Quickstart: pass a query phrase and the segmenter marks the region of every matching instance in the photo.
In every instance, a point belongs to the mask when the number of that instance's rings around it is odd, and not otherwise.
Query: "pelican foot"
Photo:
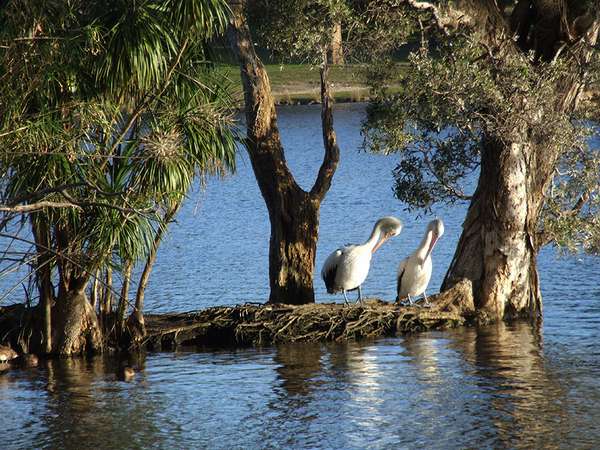
[[[433,304],[429,302],[427,297],[422,298],[424,299],[420,299],[414,302],[415,305],[424,308],[430,308],[434,305]]]

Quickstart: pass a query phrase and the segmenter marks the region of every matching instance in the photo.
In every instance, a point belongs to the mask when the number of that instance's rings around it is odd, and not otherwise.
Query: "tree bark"
[[[514,129],[513,136],[494,136],[484,131],[479,182],[471,202],[456,251],[441,288],[447,289],[463,278],[471,279],[480,322],[487,322],[522,316],[535,317],[542,314],[542,301],[536,260],[540,245],[537,240],[539,219],[546,193],[563,149],[550,142],[537,142],[525,125]],[[531,62],[533,71],[540,61],[549,62],[556,58],[564,45],[571,45],[570,54],[577,53],[578,65],[590,59],[592,45],[597,41],[598,23],[591,23],[586,32],[587,46],[574,41],[569,33],[567,5],[564,1],[546,0],[520,0],[508,22],[493,0],[478,2],[463,0],[461,4],[467,8],[493,50],[505,49],[497,57],[517,57],[521,53],[535,52],[536,58]],[[585,75],[579,66],[566,74],[556,83],[557,98],[553,113],[572,115],[584,86]],[[515,33],[515,39],[505,39],[511,33]]]
[[[529,143],[507,143],[489,138],[484,141],[480,178],[463,226],[463,230],[454,257],[443,284],[442,291],[448,288],[464,277],[472,281],[479,319],[483,322],[518,316],[534,316],[542,313],[542,304],[536,262],[537,253],[536,234],[538,218],[546,187],[552,173],[537,171],[535,180],[527,163],[535,158],[535,148]],[[540,183],[535,182],[538,177],[547,179]]]
[[[103,292],[103,296],[101,305],[101,315],[104,322],[107,316],[111,313],[112,307],[112,303],[113,291],[112,293],[113,284],[112,267],[107,267],[105,274],[105,280]]]
[[[92,306],[92,307],[95,311],[98,305],[99,289],[99,282],[100,270],[96,269],[94,273],[91,289],[90,296],[90,302]]]
[[[340,22],[336,22],[333,27],[330,48],[328,52],[328,63],[335,65],[340,65],[345,63],[343,48],[342,27]]]
[[[50,231],[43,215],[36,215],[32,220],[32,227],[37,253],[37,270],[36,274],[40,296],[40,303],[42,314],[42,334],[43,338],[42,351],[47,354],[52,352],[52,321],[51,317],[52,311],[52,305],[54,301],[54,288],[52,284],[52,269],[51,262],[52,256],[49,251],[51,243],[50,235]]]
[[[127,308],[129,301],[129,290],[133,265],[132,261],[125,261],[123,269],[123,278],[117,312],[117,330],[118,336],[122,336],[125,327],[125,323]]]
[[[228,38],[233,51],[239,60],[244,93],[247,130],[246,146],[257,181],[268,210],[271,227],[269,258],[270,303],[304,304],[314,302],[313,275],[318,234],[319,214],[320,203],[328,190],[339,159],[339,152],[333,127],[332,103],[329,91],[327,57],[326,51],[323,52],[323,66],[321,71],[322,122],[325,153],[317,178],[309,193],[299,187],[287,165],[278,129],[276,111],[266,70],[254,50],[250,33],[245,19],[243,2],[231,3],[233,18],[228,30]]]
[[[97,316],[85,294],[84,284],[76,283],[76,287],[66,293],[65,297],[59,298],[53,312],[54,331],[53,336],[53,352],[63,356],[79,354],[86,352],[96,352],[102,350],[102,332],[98,322]]]

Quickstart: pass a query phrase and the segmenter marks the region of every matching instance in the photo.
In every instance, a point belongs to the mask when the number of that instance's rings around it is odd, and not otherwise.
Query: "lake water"
[[[525,322],[427,333],[348,344],[287,345],[257,349],[183,351],[140,355],[128,362],[139,370],[132,382],[117,381],[115,373],[118,362],[109,357],[50,361],[33,370],[16,369],[0,375],[1,448],[407,448],[597,448],[600,441],[600,260],[588,257],[559,258],[550,247],[541,253],[539,261],[544,299],[544,322],[535,326]],[[185,311],[215,305],[265,301],[268,295],[268,248],[269,228],[266,210],[245,154],[240,153],[238,173],[222,181],[210,180],[205,191],[192,194],[161,248],[147,295],[148,312]],[[343,156],[331,189],[322,206],[317,273],[326,256],[339,245],[366,240],[377,217],[393,214],[401,218],[405,226],[400,236],[387,242],[376,255],[362,293],[387,299],[395,297],[395,270],[399,261],[417,245],[430,216],[420,217],[405,212],[392,193],[394,158],[359,152],[363,105],[336,105],[335,124]],[[323,155],[318,106],[281,108],[279,121],[289,163],[301,185],[308,188],[312,183]],[[445,221],[446,232],[434,250],[434,273],[429,293],[438,289],[457,241],[466,208],[465,204],[435,208],[434,213]],[[319,276],[315,282],[317,301],[342,301],[341,296],[327,296]]]

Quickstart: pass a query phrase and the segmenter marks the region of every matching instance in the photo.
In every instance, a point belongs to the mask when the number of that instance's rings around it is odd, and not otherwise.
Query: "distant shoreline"
[[[270,79],[272,92],[276,105],[301,105],[320,104],[320,76],[318,68],[309,65],[295,64],[280,65],[276,64],[266,64],[266,68]],[[348,65],[331,66],[330,75],[331,93],[336,103],[349,103],[370,101],[371,96],[370,87],[366,81],[363,67],[359,65],[348,64]],[[231,83],[231,91],[233,96],[241,104],[243,100],[239,70],[237,66],[232,64],[222,64],[217,66],[218,73]],[[400,87],[392,87],[391,91],[399,91]],[[399,63],[399,70],[403,70],[404,64]]]

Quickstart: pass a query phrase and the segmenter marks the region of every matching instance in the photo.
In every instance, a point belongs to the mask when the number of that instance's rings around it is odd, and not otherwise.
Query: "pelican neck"
[[[373,229],[371,234],[369,238],[363,245],[370,250],[372,250],[377,244],[379,240],[381,235],[381,231],[379,226],[376,224]]]
[[[428,230],[423,237],[419,246],[415,253],[415,255],[419,258],[424,261],[426,258],[428,249],[433,238],[433,231],[429,230]]]

